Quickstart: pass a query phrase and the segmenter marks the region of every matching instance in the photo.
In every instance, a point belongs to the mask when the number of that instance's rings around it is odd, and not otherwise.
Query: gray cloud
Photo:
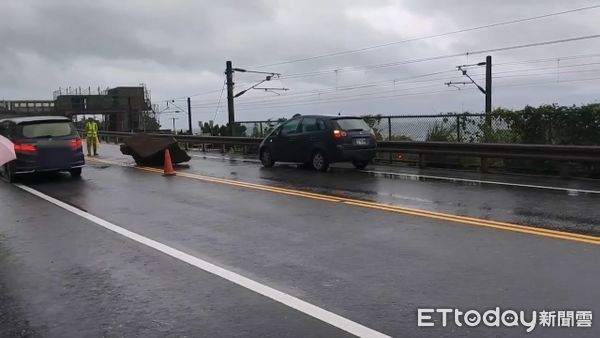
[[[3,4],[3,19],[0,23],[0,96],[7,98],[47,98],[59,86],[107,86],[147,84],[156,100],[214,91],[210,94],[193,96],[195,120],[207,120],[213,116],[222,86],[224,64],[229,58],[238,67],[248,67],[373,45],[484,24],[591,5],[593,1],[484,1],[466,0],[449,2],[428,0],[322,1],[234,1],[54,1],[13,1]],[[363,71],[356,66],[376,64],[597,33],[598,9],[540,20],[428,40],[395,45],[366,52],[269,67],[263,69],[288,74],[338,69],[319,76],[273,81],[270,85],[292,89],[281,96],[257,91],[248,93],[238,100],[237,116],[239,120],[286,116],[296,113],[380,113],[384,114],[429,113],[464,110],[480,111],[484,108],[481,93],[471,90],[426,95],[422,93],[447,90],[443,83],[461,76],[457,73],[448,73],[394,85],[393,81],[442,70],[450,70],[458,64],[481,61],[486,55],[457,58]],[[500,65],[513,61],[583,54],[600,53],[596,39],[565,44],[494,53],[497,75],[494,105],[508,107],[547,103],[578,104],[598,100],[599,80],[573,81],[600,77],[600,67],[594,65],[556,69],[559,75],[551,74],[554,63],[522,65]],[[260,79],[255,74],[236,74],[236,87],[240,90]],[[561,61],[558,65],[563,66],[600,62],[600,57]],[[379,86],[335,92],[335,87],[374,82]],[[303,96],[302,92],[323,89],[322,95]],[[370,100],[354,100],[372,95],[382,98]],[[546,68],[538,72],[525,69]],[[225,116],[221,111],[218,120],[222,121]],[[536,86],[516,86],[540,83]]]

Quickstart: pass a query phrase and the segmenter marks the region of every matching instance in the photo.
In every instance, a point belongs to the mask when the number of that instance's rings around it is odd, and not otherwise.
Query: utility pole
[[[474,64],[457,66],[457,69],[463,73],[461,74],[465,76],[471,81],[467,82],[448,82],[444,85],[456,87],[460,90],[460,88],[456,85],[465,85],[472,84],[476,86],[479,90],[479,91],[485,95],[485,102],[486,124],[489,118],[489,126],[491,127],[492,99],[492,57],[487,55],[486,60],[487,61]],[[481,86],[468,74],[467,70],[471,67],[476,67],[483,66],[486,65],[486,78],[485,89]]]
[[[491,142],[492,134],[492,57],[488,55],[485,62],[474,64],[458,66],[457,69],[471,81],[469,82],[447,82],[446,85],[455,87],[461,89],[456,85],[465,85],[474,84],[485,96],[485,124],[483,127],[483,142]],[[486,65],[485,82],[485,89],[481,86],[468,74],[467,69],[471,67],[478,67]],[[488,172],[488,162],[487,158],[481,157],[481,172]],[[458,134],[460,134],[459,125],[457,121]]]
[[[490,140],[492,129],[492,66],[492,57],[488,55],[486,58],[486,87],[485,91],[486,107],[485,106],[486,114],[485,120],[486,126],[485,132],[486,136],[486,141],[490,142]],[[481,171],[485,173],[489,171],[489,162],[487,158],[481,158]]]
[[[260,71],[241,69],[243,68],[232,68],[232,61],[226,61],[226,68],[225,72],[226,76],[227,96],[228,110],[228,134],[233,137],[234,131],[235,116],[234,107],[234,99],[242,95],[251,90],[262,90],[270,92],[274,92],[280,90],[286,91],[290,89],[287,88],[257,87],[266,81],[271,81],[273,77],[278,77],[282,74],[271,72]],[[233,72],[253,73],[258,74],[265,74],[266,78],[236,94],[234,94]]]
[[[191,98],[189,97],[187,98],[188,116],[188,121],[189,131],[189,135],[193,135],[192,128],[192,117],[191,102]]]
[[[229,136],[233,136],[233,126],[235,121],[234,102],[234,89],[233,74],[232,61],[226,61],[226,68],[225,72],[226,76],[227,96],[228,110],[228,130]]]
[[[488,55],[486,58],[486,80],[485,95],[486,103],[485,107],[486,117],[486,124],[490,131],[491,130],[492,124],[491,114],[492,112],[492,57]]]

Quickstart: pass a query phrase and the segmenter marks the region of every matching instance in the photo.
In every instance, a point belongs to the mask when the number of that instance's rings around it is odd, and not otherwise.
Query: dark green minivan
[[[373,131],[361,117],[311,115],[309,116],[297,116],[279,125],[270,133],[265,138],[261,143],[259,149],[260,160],[265,167],[271,167],[276,162],[292,162],[309,164],[317,171],[326,171],[330,163],[339,162],[352,162],[355,168],[364,169],[375,156],[377,144],[375,136]]]
[[[74,177],[80,177],[85,161],[82,146],[82,140],[71,120],[65,117],[51,116],[37,116],[33,117],[19,117],[0,120],[0,135],[4,136],[13,142],[17,159],[0,167],[0,177],[11,182],[17,174],[34,173],[39,172],[68,171]]]

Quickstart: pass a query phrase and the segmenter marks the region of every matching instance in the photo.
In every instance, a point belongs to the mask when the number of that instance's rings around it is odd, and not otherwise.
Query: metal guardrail
[[[541,160],[548,160],[570,162],[600,162],[600,146],[581,146],[559,145],[517,144],[461,143],[433,142],[412,142],[398,141],[396,142],[378,142],[378,151],[401,153],[426,154],[452,155],[488,158],[534,159]]]
[[[385,153],[410,154],[448,155],[472,157],[487,158],[522,159],[550,160],[564,162],[600,162],[600,146],[541,145],[535,144],[497,144],[475,143],[427,142],[387,141],[379,141],[378,146],[378,152]],[[166,138],[175,138],[178,142],[196,145],[207,145],[258,146],[262,140],[262,138],[210,136],[184,135],[158,134],[147,134],[153,137]],[[133,133],[123,132],[98,132],[102,138],[114,138],[117,143],[120,138],[132,137]]]
[[[238,137],[222,136],[209,136],[189,135],[179,134],[181,135],[167,134],[160,134],[148,133],[149,136],[159,138],[175,138],[178,142],[194,144],[211,144],[242,145],[259,145],[263,138]],[[136,133],[122,132],[114,132],[100,131],[98,136],[106,138],[113,138],[117,139],[130,137]]]

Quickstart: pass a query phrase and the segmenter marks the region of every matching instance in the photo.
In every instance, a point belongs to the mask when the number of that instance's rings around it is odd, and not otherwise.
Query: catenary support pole
[[[234,91],[233,73],[232,62],[227,60],[226,64],[226,68],[225,72],[226,76],[227,96],[228,110],[228,132],[230,136],[233,136],[234,125],[235,121],[234,100],[234,94],[233,89]]]
[[[191,102],[191,98],[189,97],[188,96],[187,101],[188,115],[188,119],[189,135],[193,135],[192,126],[192,115]]]

